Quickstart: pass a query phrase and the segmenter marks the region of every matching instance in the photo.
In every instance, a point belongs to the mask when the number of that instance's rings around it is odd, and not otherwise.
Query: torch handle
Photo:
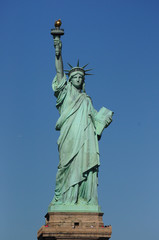
[[[59,44],[56,44],[55,47],[55,55],[58,56],[60,55],[60,48]],[[58,36],[57,34],[55,37],[54,35],[54,40],[58,40],[56,41],[59,42],[60,38],[59,34]]]

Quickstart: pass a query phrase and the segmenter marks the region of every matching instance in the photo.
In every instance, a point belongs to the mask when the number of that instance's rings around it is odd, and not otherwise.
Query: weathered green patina
[[[100,208],[98,204],[97,188],[98,182],[98,169],[100,164],[99,157],[98,141],[100,138],[103,130],[111,123],[113,112],[103,107],[98,113],[94,108],[91,99],[86,93],[84,88],[85,82],[85,75],[87,75],[85,67],[79,67],[79,61],[77,67],[73,67],[69,64],[71,68],[68,72],[69,79],[67,79],[63,69],[63,64],[61,51],[62,45],[59,37],[54,37],[54,43],[56,55],[55,56],[56,75],[53,81],[52,86],[54,94],[57,99],[56,106],[60,114],[60,116],[56,124],[56,130],[60,130],[60,135],[58,140],[59,160],[59,164],[56,179],[56,185],[55,194],[53,199],[49,206],[48,212],[55,211],[71,211],[100,212]]]

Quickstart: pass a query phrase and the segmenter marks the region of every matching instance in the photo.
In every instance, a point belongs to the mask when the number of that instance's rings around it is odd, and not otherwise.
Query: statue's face
[[[83,76],[80,74],[78,73],[74,75],[71,80],[73,86],[78,89],[82,89],[83,81]]]

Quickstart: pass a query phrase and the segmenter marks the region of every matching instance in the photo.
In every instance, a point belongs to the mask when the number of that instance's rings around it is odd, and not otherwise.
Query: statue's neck
[[[77,88],[73,86],[73,83],[72,86],[75,92],[81,93],[82,90],[81,89],[77,89]]]

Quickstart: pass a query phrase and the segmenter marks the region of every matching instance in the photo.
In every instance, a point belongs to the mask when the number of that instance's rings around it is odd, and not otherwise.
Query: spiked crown
[[[67,63],[71,69],[69,70],[63,70],[66,72],[66,76],[67,74],[70,78],[71,73],[79,71],[80,72],[84,75],[93,75],[89,73],[86,72],[93,70],[91,69],[85,69],[85,67],[89,64],[87,64],[82,67],[79,66],[79,60],[77,61],[77,65],[78,66],[74,67],[69,63]]]

